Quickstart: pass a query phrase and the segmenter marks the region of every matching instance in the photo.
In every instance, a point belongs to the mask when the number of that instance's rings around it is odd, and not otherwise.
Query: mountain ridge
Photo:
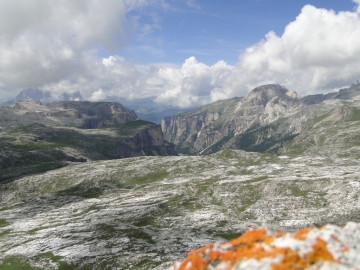
[[[218,106],[218,102],[204,106],[196,110],[183,114],[179,114],[162,119],[162,128],[165,138],[176,145],[177,150],[182,153],[195,154],[210,154],[222,149],[241,149],[249,151],[266,151],[274,153],[281,152],[283,145],[292,141],[302,130],[305,122],[325,114],[336,108],[346,105],[354,107],[359,107],[360,91],[360,84],[355,84],[350,87],[333,93],[308,96],[301,98],[293,91],[287,90],[284,86],[276,85],[266,85],[255,88],[245,97],[222,101],[222,107]],[[207,114],[206,111],[213,111]]]

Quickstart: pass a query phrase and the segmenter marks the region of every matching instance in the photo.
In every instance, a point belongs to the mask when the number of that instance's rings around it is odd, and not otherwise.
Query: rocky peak
[[[289,91],[288,89],[283,86],[276,84],[270,84],[268,85],[264,85],[256,88],[251,91],[244,99],[242,103],[242,106],[246,105],[247,106],[260,106],[264,107],[266,106],[268,102],[276,100],[293,101],[295,101],[298,97],[295,91]]]
[[[60,101],[84,101],[84,100],[80,92],[78,91],[72,93],[66,92],[61,93],[57,96],[53,94],[49,91],[45,91],[40,89],[34,88],[28,88],[26,89],[22,89],[17,96],[13,99],[7,102],[6,104],[14,104],[18,102],[22,102],[34,100],[38,100],[41,102],[45,104],[46,103]]]

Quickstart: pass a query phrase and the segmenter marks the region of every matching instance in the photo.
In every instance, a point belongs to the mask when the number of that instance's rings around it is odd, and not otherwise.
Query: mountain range
[[[161,120],[166,116],[170,116],[174,114],[187,111],[192,109],[185,109],[177,107],[172,106],[167,104],[158,103],[155,101],[156,97],[149,97],[138,99],[129,99],[124,97],[114,96],[107,96],[103,99],[99,101],[104,102],[117,102],[130,109],[135,111],[139,118],[143,120],[150,121],[155,123],[160,124]],[[59,95],[53,95],[50,91],[46,91],[39,89],[26,88],[28,89],[22,89],[16,97],[0,105],[0,106],[13,105],[18,102],[33,101],[37,100],[44,104],[51,102],[68,101],[85,101],[80,92],[79,91],[71,93],[64,92]]]
[[[280,85],[266,85],[255,88],[245,97],[219,101],[189,112],[177,114],[163,119],[161,124],[165,139],[175,144],[178,152],[190,154],[211,154],[223,149],[239,149],[248,151],[265,152],[276,154],[284,153],[290,151],[287,145],[292,142],[300,143],[306,139],[310,130],[314,133],[320,132],[319,127],[323,128],[322,123],[331,123],[356,119],[360,108],[360,84],[356,83],[349,88],[342,89],[337,92],[326,94],[311,95],[300,98],[295,92],[291,91]],[[329,124],[326,128],[330,128]]]

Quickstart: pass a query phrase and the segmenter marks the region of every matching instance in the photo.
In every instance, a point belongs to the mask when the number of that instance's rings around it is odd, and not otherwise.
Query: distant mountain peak
[[[270,98],[277,96],[281,97],[283,96],[287,96],[291,98],[297,99],[298,97],[297,93],[294,91],[290,91],[284,86],[277,84],[269,84],[267,85],[263,85],[255,88],[250,92],[246,98],[252,98],[253,96],[257,96],[261,95],[266,96]]]
[[[45,91],[40,89],[34,88],[28,88],[26,89],[22,89],[16,97],[8,102],[6,103],[9,104],[14,104],[18,102],[22,102],[34,100],[37,100],[45,104],[50,102],[61,101],[84,101],[84,100],[80,92],[78,91],[72,93],[66,92],[64,92],[57,96],[53,95],[50,91]]]

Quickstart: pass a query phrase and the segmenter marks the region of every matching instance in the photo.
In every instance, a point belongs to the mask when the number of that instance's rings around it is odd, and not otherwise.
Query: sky
[[[350,85],[360,78],[360,0],[299,0],[291,2],[283,0],[90,0],[31,0],[0,0],[0,102],[14,98],[22,89],[35,88],[50,91],[55,97],[64,92],[80,91],[84,98],[91,101],[98,101],[113,95],[132,99],[154,96],[157,102],[185,108],[199,106],[222,99],[245,95],[255,87],[270,83],[278,83],[302,95],[331,92]]]

